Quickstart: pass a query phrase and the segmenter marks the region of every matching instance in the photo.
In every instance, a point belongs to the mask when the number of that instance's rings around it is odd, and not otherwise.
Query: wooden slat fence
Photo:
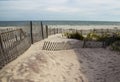
[[[44,39],[48,37],[49,35],[56,34],[59,32],[57,31],[61,32],[61,30],[59,31],[60,30],[53,28],[55,29],[49,29],[47,25],[45,26],[41,23],[43,22],[34,22],[30,21],[29,26],[14,28],[7,28],[3,29],[5,28],[0,29],[0,68],[1,68],[7,64],[8,63],[15,59],[29,48],[31,45],[32,44],[36,42]]]
[[[103,33],[108,32],[106,33],[120,32],[120,29],[107,29],[105,30],[101,29],[85,30],[68,29],[60,28],[53,28],[46,25],[46,26],[41,23],[43,22],[30,21],[32,22],[27,22],[27,23],[24,28],[24,25],[23,28],[18,26],[19,28],[19,30],[16,26],[16,28],[0,29],[0,68],[1,68],[8,63],[16,58],[28,49],[31,45],[33,43],[37,42],[46,38],[51,35],[57,34],[57,33],[74,32],[78,32],[82,34],[83,35],[87,34],[91,32],[94,32],[102,34]],[[59,42],[58,43],[54,42],[45,42],[43,48],[45,50],[56,50],[69,49],[73,48],[68,44]],[[83,42],[82,40],[81,46],[82,44],[86,46],[85,44],[89,44],[89,45],[93,44],[93,42],[91,43],[92,42],[86,43],[88,42],[84,43]],[[101,42],[99,46],[103,45],[102,44]]]
[[[58,51],[56,50],[65,50],[72,49],[72,47],[68,44],[70,43],[62,42],[55,42],[45,41],[43,45],[43,50]]]
[[[0,68],[1,68],[8,63],[16,58],[29,48],[31,44],[28,40],[27,36],[25,34],[22,30],[23,29],[16,29],[18,30],[7,31],[9,32],[4,32],[0,34]]]
[[[77,32],[83,35],[87,35],[89,33],[93,32],[98,34],[103,35],[103,33],[108,33],[112,34],[118,32],[120,32],[120,29],[97,29],[83,30],[73,29],[69,29],[55,28],[50,29],[52,28],[47,28],[49,29],[48,34],[49,35],[50,35],[58,33],[63,33],[63,34],[67,32],[68,32],[72,33]],[[102,48],[103,47],[104,48],[108,45],[104,45],[106,44],[106,41],[94,41],[85,40],[81,41],[83,43],[81,43],[83,48]],[[55,42],[45,42],[44,47],[43,45],[43,50],[57,50],[66,49],[64,48],[59,46],[63,45],[61,43]],[[60,43],[61,45],[59,45]]]

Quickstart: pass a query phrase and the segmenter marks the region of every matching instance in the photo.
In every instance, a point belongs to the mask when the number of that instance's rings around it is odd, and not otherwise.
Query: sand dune
[[[88,48],[76,48],[68,50],[52,51],[41,50],[44,42],[43,40],[32,45],[25,53],[15,60],[3,68],[0,72],[0,82],[120,82],[120,78],[119,80],[120,74],[120,64],[119,66],[120,61],[120,57],[118,53],[101,48],[96,48],[92,49]],[[54,38],[60,38],[60,36],[56,35],[58,36],[53,36],[49,37],[49,39]],[[68,39],[64,39],[65,41]],[[75,46],[77,45],[76,43]]]

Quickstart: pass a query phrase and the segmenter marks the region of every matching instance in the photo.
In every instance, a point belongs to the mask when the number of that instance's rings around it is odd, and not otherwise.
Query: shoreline
[[[96,29],[120,29],[120,25],[48,25],[49,28],[58,28],[71,29],[85,30]],[[5,26],[0,26],[0,29],[11,28],[20,28],[29,27],[27,26],[7,26],[3,27]],[[38,26],[39,26],[39,25],[38,24]],[[45,25],[44,26],[45,28]]]
[[[48,27],[53,28],[58,28],[71,29],[75,29],[84,30],[97,29],[120,29],[120,25],[48,25]]]

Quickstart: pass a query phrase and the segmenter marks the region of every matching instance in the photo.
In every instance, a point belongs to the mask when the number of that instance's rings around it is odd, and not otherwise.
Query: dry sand
[[[71,29],[71,28],[83,30],[94,29],[117,29],[115,28],[120,29],[120,25],[49,25],[49,27],[54,28],[58,28]]]
[[[104,49],[100,48],[96,48],[92,49],[88,48],[76,48],[68,50],[52,51],[41,50],[44,41],[41,41],[34,44],[23,54],[18,58],[3,68],[0,72],[0,82],[120,82],[120,57],[118,53]],[[57,36],[58,37],[54,36],[49,37],[49,39],[54,38],[59,38],[60,40],[60,36],[57,35]],[[65,41],[68,39],[64,39]],[[76,43],[75,46],[77,45]]]

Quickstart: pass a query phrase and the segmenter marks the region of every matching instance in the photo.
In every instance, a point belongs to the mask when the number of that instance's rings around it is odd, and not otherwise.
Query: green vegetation
[[[98,41],[109,41],[107,42],[111,41],[109,42],[114,42],[118,40],[120,40],[120,32],[114,33],[107,33],[107,32],[100,34],[94,32],[88,33],[86,37],[83,37],[84,36],[80,33],[76,32],[72,33],[67,32],[63,34],[65,35],[63,36],[67,36],[65,37],[74,39],[83,40],[85,38],[86,40],[90,40],[93,41],[91,40]]]
[[[83,37],[83,35],[77,32],[71,33],[67,33],[69,32],[65,33],[64,32],[64,36],[66,36],[68,38],[81,40],[86,39],[86,40],[95,41],[104,41],[106,46],[110,46],[112,44],[117,41],[120,41],[120,32],[112,33],[107,33],[107,32],[100,34],[94,32],[88,33],[86,37]]]
[[[108,46],[113,44],[114,42],[119,41],[120,41],[120,35],[116,34],[118,33],[113,33],[110,37],[106,38],[105,41],[106,42]]]
[[[120,41],[118,41],[114,42],[111,46],[111,49],[115,51],[119,51],[120,53]]]
[[[88,33],[86,39],[89,40],[93,40],[98,41],[100,39],[100,35],[99,35],[96,33]]]
[[[83,40],[84,38],[81,34],[77,32],[73,33],[67,33],[69,32],[65,33],[64,32],[64,36],[66,36],[68,38],[72,39]]]
[[[110,33],[112,34],[108,33],[104,33],[100,35],[101,34],[95,33],[91,33],[87,34],[87,35],[86,39],[90,40],[103,41],[110,40],[114,40],[115,41],[120,40],[120,33],[112,33],[114,34]]]
[[[104,41],[105,45],[106,46],[110,46],[111,49],[116,51],[120,51],[120,32],[112,33],[107,33],[107,32],[100,34],[94,32],[88,33],[86,37],[82,37],[84,36],[80,33],[76,32],[71,33],[67,32],[62,35],[66,36],[68,38],[73,39],[82,40],[86,39],[84,40],[97,41]]]
[[[93,33],[88,33],[86,39],[89,40],[101,41],[105,41],[109,39],[114,38],[115,34],[117,38],[118,38],[118,34],[117,36],[116,33],[114,34],[107,33],[107,32],[100,34],[92,32]]]
[[[104,41],[112,36],[108,33],[103,33],[100,38],[100,41]]]

